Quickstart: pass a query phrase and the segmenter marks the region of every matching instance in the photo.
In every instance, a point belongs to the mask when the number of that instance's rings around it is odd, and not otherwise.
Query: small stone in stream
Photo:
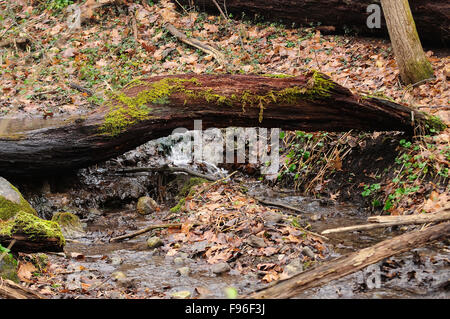
[[[283,216],[281,214],[273,212],[268,212],[263,215],[263,217],[264,221],[270,224],[275,224],[279,222],[283,219]]]
[[[112,257],[111,260],[111,264],[114,265],[119,265],[123,263],[123,259],[119,257]]]
[[[312,214],[314,215],[310,216],[310,220],[313,221],[317,221],[321,219],[319,218],[321,218],[319,214]]]
[[[266,247],[266,244],[263,238],[253,235],[250,235],[246,241],[250,246],[257,248],[262,248]]]
[[[230,267],[227,262],[223,262],[216,264],[212,265],[211,269],[213,273],[217,274],[221,274],[230,271],[231,268]]]
[[[124,273],[120,271],[115,271],[117,272],[113,272],[111,275],[112,278],[117,281],[120,280],[126,279],[127,278],[125,274]]]
[[[112,299],[125,299],[125,297],[119,292],[115,291],[112,291],[107,293],[109,298]]]
[[[283,273],[284,274],[288,277],[290,277],[298,273],[299,272],[298,268],[290,264],[289,264],[285,266]]]
[[[158,237],[156,236],[152,236],[154,237],[149,237],[147,240],[147,247],[150,248],[155,248],[159,247],[163,245],[163,241]]]
[[[185,259],[181,257],[175,257],[173,261],[175,265],[183,265],[185,263]]]
[[[190,273],[190,268],[186,266],[184,267],[178,268],[177,270],[177,274],[181,276],[188,276]]]
[[[152,198],[148,196],[144,196],[139,198],[137,204],[137,210],[139,214],[143,215],[147,215],[153,213],[158,208],[158,204]]]
[[[124,288],[128,288],[129,289],[134,288],[136,287],[136,283],[134,279],[127,277],[123,278],[121,278],[117,280],[118,285]]]
[[[175,292],[171,294],[172,299],[173,298],[180,299],[185,299],[190,297],[191,293],[190,291],[177,291],[179,292]]]
[[[312,251],[310,247],[306,246],[302,248],[302,254],[303,254],[311,258],[312,259],[316,258],[315,257],[315,255],[313,251]]]

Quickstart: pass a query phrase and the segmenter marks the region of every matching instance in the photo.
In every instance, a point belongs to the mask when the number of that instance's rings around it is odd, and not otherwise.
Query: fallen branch
[[[285,208],[290,210],[295,211],[300,213],[305,214],[305,211],[302,210],[293,206],[288,205],[280,202],[275,202],[267,200],[261,198],[255,197],[256,200],[261,203],[267,205],[279,207]]]
[[[0,297],[7,299],[45,299],[45,297],[38,293],[28,288],[21,286],[10,280],[4,279],[0,277]]]
[[[150,172],[168,172],[175,173],[182,172],[192,176],[198,177],[212,181],[216,181],[217,179],[215,177],[197,172],[188,168],[180,167],[171,167],[167,165],[165,165],[161,167],[141,167],[126,169],[117,170],[115,173],[120,173],[118,174],[127,173]]]
[[[450,234],[450,222],[446,222],[419,230],[414,231],[389,239],[383,241],[375,245],[328,262],[319,266],[298,274],[286,280],[280,281],[269,287],[255,292],[245,297],[258,299],[275,298],[291,298],[308,289],[322,285],[355,272],[384,259],[424,245],[436,240],[447,238]]]
[[[155,229],[164,228],[178,228],[182,227],[183,223],[172,223],[170,224],[159,224],[151,225],[145,228],[132,233],[127,234],[116,237],[110,239],[110,242],[116,242],[125,239],[129,238],[133,238],[150,231]],[[194,224],[195,226],[200,224],[194,223]]]
[[[217,61],[220,65],[225,66],[225,61],[226,61],[224,56],[221,52],[207,44],[203,42],[193,38],[189,38],[183,33],[176,29],[173,25],[169,23],[165,23],[164,26],[171,34],[181,41],[198,49],[204,52],[213,56]]]
[[[368,230],[378,228],[395,226],[400,225],[421,224],[435,222],[440,222],[450,220],[450,211],[446,211],[448,212],[429,214],[424,214],[401,216],[377,216],[369,217],[368,220],[371,224],[366,224],[343,227],[336,228],[324,230],[321,234],[326,234],[343,232],[359,230]]]

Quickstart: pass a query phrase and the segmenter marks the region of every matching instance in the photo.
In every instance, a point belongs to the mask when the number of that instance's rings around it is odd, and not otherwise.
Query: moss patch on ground
[[[173,207],[169,210],[174,213],[179,212],[182,207],[185,203],[186,197],[191,196],[193,195],[193,191],[192,188],[197,185],[199,185],[210,182],[205,179],[197,177],[192,177],[186,182],[180,191],[177,197],[179,200],[176,206]]]
[[[4,247],[0,245],[0,257],[4,256],[2,257],[0,261],[0,278],[8,279],[13,281],[15,282],[19,282],[19,279],[17,273],[17,268],[18,264],[17,262],[9,251],[9,250]]]
[[[60,226],[61,230],[66,237],[75,237],[79,235],[84,233],[84,231],[81,223],[79,217],[69,212],[58,212],[53,215],[52,220],[52,221],[57,223]]]

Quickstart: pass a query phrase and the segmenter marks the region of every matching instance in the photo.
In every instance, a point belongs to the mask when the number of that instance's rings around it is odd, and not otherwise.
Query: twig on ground
[[[171,24],[166,22],[164,26],[171,34],[181,41],[198,49],[204,52],[213,56],[217,61],[220,65],[225,66],[226,64],[224,55],[220,51],[203,42],[193,38],[188,38],[185,34],[181,32]]]
[[[115,172],[120,174],[127,173],[150,172],[162,172],[166,171],[174,173],[180,172],[212,181],[215,181],[219,179],[215,177],[197,172],[188,168],[180,167],[171,167],[167,165],[165,165],[161,167],[141,167],[126,169],[122,169]]]
[[[155,229],[164,228],[178,228],[182,227],[183,223],[171,223],[167,224],[159,224],[151,225],[135,232],[123,235],[116,237],[110,239],[110,242],[116,242],[125,239],[129,238],[133,238],[150,231]],[[201,224],[195,223],[192,225],[197,226]]]

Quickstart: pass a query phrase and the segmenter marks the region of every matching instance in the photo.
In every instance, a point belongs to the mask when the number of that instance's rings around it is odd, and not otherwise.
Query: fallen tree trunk
[[[343,227],[329,229],[322,231],[323,235],[327,234],[344,232],[364,230],[369,230],[379,228],[401,225],[420,224],[428,223],[445,221],[450,220],[450,208],[446,212],[430,214],[422,214],[402,216],[377,216],[369,217],[368,220],[371,224],[366,224]]]
[[[350,254],[329,262],[307,271],[303,272],[283,281],[279,282],[268,288],[256,292],[248,296],[250,298],[260,299],[275,298],[291,298],[308,289],[322,285],[355,272],[384,259],[411,249],[419,247],[436,240],[447,238],[450,234],[450,221],[420,230],[410,232],[381,242],[375,245]]]
[[[0,174],[5,176],[54,174],[88,166],[124,153],[150,140],[169,135],[177,128],[194,129],[194,119],[202,120],[202,129],[213,127],[221,128],[231,126],[280,128],[288,130],[321,131],[347,131],[352,129],[366,131],[412,131],[417,122],[426,120],[426,115],[411,108],[388,101],[370,97],[362,98],[317,72],[311,72],[302,76],[281,78],[270,76],[244,75],[193,75],[159,76],[133,82],[102,106],[90,114],[68,118],[38,119],[2,119],[0,127],[6,127],[0,135]]]
[[[31,238],[27,235],[18,233],[10,236],[0,235],[0,244],[4,245],[4,246],[8,245],[11,241],[15,240],[15,244],[11,249],[12,251],[16,251],[28,253],[43,252],[59,252],[63,251],[64,246],[60,242],[60,238],[41,238],[37,239],[35,238]]]
[[[247,17],[252,18],[256,15],[272,21],[307,26],[320,24],[319,29],[344,33],[351,29],[361,35],[389,38],[385,20],[381,11],[381,28],[368,28],[367,19],[372,12],[367,13],[367,7],[372,4],[379,3],[372,0],[319,0],[315,1],[299,0],[277,0],[273,1],[255,0],[250,1],[242,0],[227,0],[222,8],[237,17],[241,17],[243,11]],[[410,0],[409,2],[419,35],[422,43],[446,47],[450,42],[450,2],[446,0]],[[220,13],[212,0],[196,0],[192,1],[198,8],[216,14]],[[192,0],[177,1],[173,2],[188,5]],[[220,5],[224,2],[219,1]]]
[[[0,297],[7,299],[45,299],[45,297],[38,293],[28,288],[21,286],[10,280],[6,279],[0,278]]]

